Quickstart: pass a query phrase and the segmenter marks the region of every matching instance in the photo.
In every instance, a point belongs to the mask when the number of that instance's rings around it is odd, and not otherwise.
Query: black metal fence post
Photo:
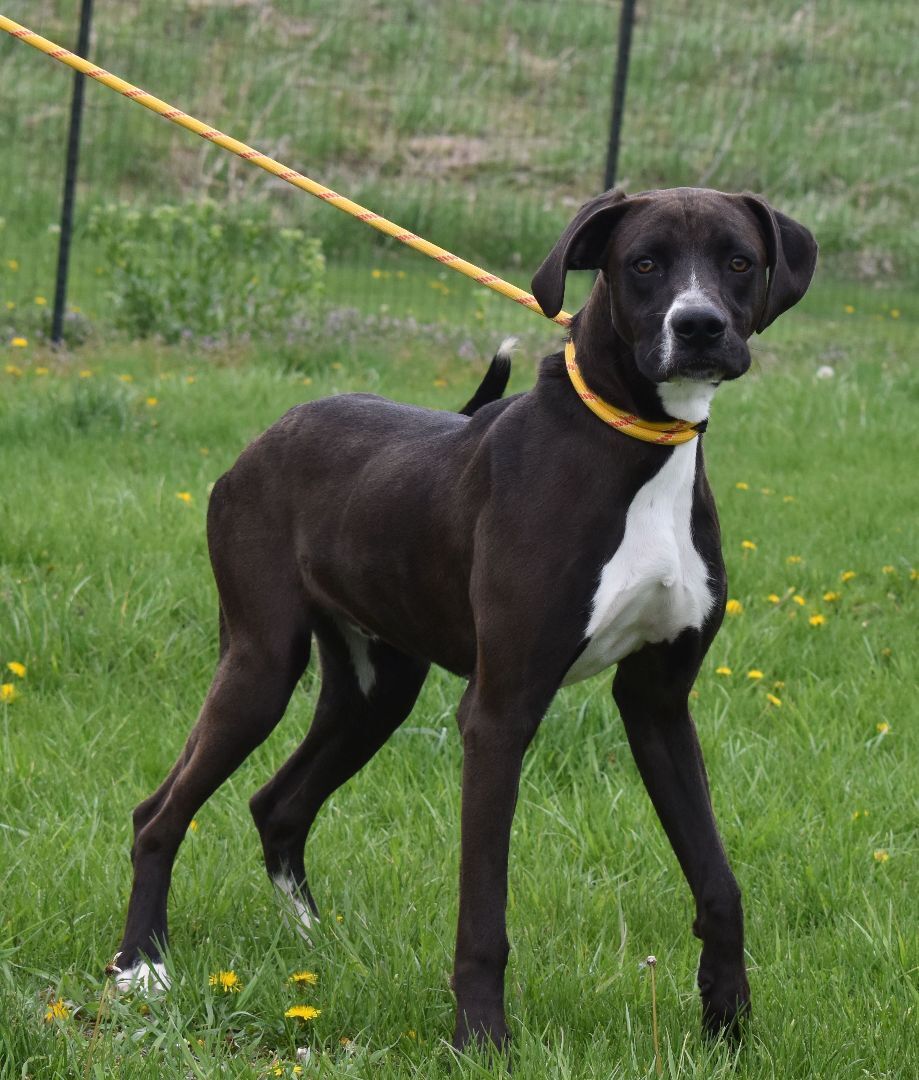
[[[51,336],[52,345],[58,346],[62,341],[73,218],[85,79],[83,74],[75,71],[70,117],[64,185],[61,212],[60,231]],[[92,0],[82,0],[80,22],[76,54],[85,58],[88,53],[92,12]]]
[[[611,121],[604,184],[605,190],[613,187],[616,178],[626,91],[632,34],[635,12],[635,0],[622,0],[619,28],[617,58],[613,81]]]

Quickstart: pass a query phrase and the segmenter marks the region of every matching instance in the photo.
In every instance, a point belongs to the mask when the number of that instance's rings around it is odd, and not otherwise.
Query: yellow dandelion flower
[[[778,594],[772,593],[767,596],[768,602],[774,604],[778,604],[781,602],[781,598]]]
[[[336,371],[342,371],[343,367],[342,363],[338,362],[334,362],[331,364],[331,368]]]
[[[189,375],[185,377],[186,384],[191,385],[196,383],[197,377],[193,375]]]
[[[407,275],[404,270],[400,270],[396,272],[396,277],[400,280],[404,280]]]
[[[886,863],[890,858],[888,850],[882,849],[878,849],[873,852],[873,859],[879,863]]]
[[[824,625],[826,621],[825,616],[821,614],[815,614],[810,616],[808,622],[813,627],[818,627]]]
[[[749,540],[742,540],[741,545],[742,549],[747,550],[757,550],[757,544]]]
[[[25,665],[17,661],[10,661],[7,665],[7,669],[19,678],[24,679],[27,673],[27,669]]]
[[[767,487],[760,488],[760,493],[765,496],[770,496],[774,493],[774,489]]]
[[[909,575],[909,579],[914,582],[919,580],[919,569],[911,568]]]
[[[741,602],[735,599],[729,599],[726,604],[726,613],[732,616],[741,614],[744,610]]]
[[[786,685],[784,681],[780,680],[776,680],[773,684],[773,689],[784,689]]]
[[[796,501],[795,497],[791,495],[783,495],[783,503],[791,503]]]
[[[876,728],[877,732],[882,735],[887,735],[890,731],[890,727],[889,722],[884,721],[877,723]]]
[[[377,280],[382,278],[382,270],[375,268],[371,270],[371,274],[372,278],[377,279]]]
[[[117,376],[120,381],[127,384],[131,383],[135,380],[132,374],[124,373]]]
[[[735,483],[735,489],[743,491],[749,491],[749,483],[742,481]]]
[[[189,823],[188,830],[192,832],[197,832],[199,828],[199,825],[196,819],[193,818]]]
[[[209,976],[209,985],[220,988],[225,993],[232,993],[241,991],[241,983],[235,972],[231,971],[219,971]]]
[[[320,1010],[310,1005],[296,1005],[285,1011],[284,1016],[287,1018],[296,1018],[305,1021],[313,1020],[322,1014]]]
[[[868,816],[869,816],[869,811],[866,809],[856,809],[853,813],[851,818],[852,822]]]
[[[438,388],[443,388],[448,386],[447,380],[442,378],[437,378],[433,381],[433,385]]]
[[[39,296],[34,297],[34,303],[38,306],[47,306],[47,299],[43,296],[39,295]]]
[[[843,583],[853,580],[857,575],[856,571],[848,570],[841,573],[841,580]]]
[[[6,309],[10,311],[14,310],[16,306],[15,302],[11,301],[6,301],[5,304]]]
[[[722,665],[715,669],[715,674],[723,676],[728,676],[732,675],[732,670],[730,667]]]
[[[415,1029],[408,1029],[404,1034],[411,1040],[417,1040],[417,1034]]]
[[[843,309],[846,314],[851,314],[855,313],[856,309],[853,305],[849,304],[845,304]]]
[[[881,649],[881,655],[885,657],[890,657],[893,650],[889,647],[885,647]]]
[[[773,706],[780,707],[782,706],[782,702],[780,698],[775,695],[771,693],[767,693],[766,698]]]
[[[34,369],[34,375],[41,377],[49,375],[49,368],[43,366],[39,366]]]
[[[884,565],[882,568],[882,572],[886,575],[890,575],[896,573],[896,568],[892,565]]]
[[[336,921],[339,923],[343,923],[344,919],[343,915],[337,913],[336,917]]]
[[[792,598],[793,602],[799,606],[806,606],[806,601],[804,597],[799,594],[795,594]]]
[[[786,558],[786,563],[791,565],[800,564],[802,561],[802,557],[799,555],[791,555]]]
[[[0,702],[5,703],[10,703],[18,697],[18,692],[15,686],[11,683],[0,684]]]
[[[752,669],[747,672],[747,678],[753,680],[759,680],[764,677],[764,673],[757,669]]]
[[[15,259],[8,259],[6,263],[8,269],[14,272],[18,271],[19,267],[19,262]]]
[[[22,369],[15,365],[9,364],[5,366],[5,372],[9,375],[15,377],[21,377],[23,373]]]
[[[70,1012],[63,1000],[56,998],[49,1003],[44,1015],[45,1022],[52,1022],[56,1020],[65,1020],[69,1018]]]
[[[17,336],[12,338],[10,345],[15,348],[24,348],[28,346],[28,339],[21,336]]]
[[[83,379],[91,378],[93,375],[93,371],[89,369],[83,369],[78,372],[80,378]]]
[[[150,396],[146,398],[146,405],[149,407],[155,407],[159,404],[158,399],[154,396]]]
[[[181,491],[176,493],[176,498],[185,503],[186,504],[190,504],[193,500],[191,493],[187,491]]]
[[[893,307],[889,313],[891,318],[896,319],[900,318],[901,313],[899,309]]]
[[[840,598],[840,593],[830,590],[823,594],[823,600],[827,602],[837,602]]]
[[[318,982],[318,976],[312,972],[304,970],[304,971],[294,973],[290,976],[289,981],[299,985],[316,985]]]

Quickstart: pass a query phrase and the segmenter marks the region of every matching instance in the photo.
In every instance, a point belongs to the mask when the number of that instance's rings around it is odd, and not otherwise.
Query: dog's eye
[[[640,274],[647,274],[655,269],[655,264],[652,259],[646,257],[635,261],[633,264],[633,268]]]
[[[730,267],[734,272],[743,273],[749,270],[752,265],[751,261],[745,257],[741,256],[735,256],[730,262]]]

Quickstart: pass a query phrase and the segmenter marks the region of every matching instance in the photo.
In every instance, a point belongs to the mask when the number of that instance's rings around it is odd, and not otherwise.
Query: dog
[[[502,399],[508,361],[501,353],[464,414],[425,410],[366,394],[341,395],[296,406],[251,444],[214,487],[208,510],[208,544],[219,596],[220,657],[212,685],[183,752],[162,785],[134,811],[133,884],[123,942],[110,970],[121,987],[167,982],[161,951],[167,939],[167,895],[176,851],[196,810],[274,729],[307,665],[314,638],[321,658],[322,685],[312,725],[300,747],[250,801],[269,874],[308,925],[317,911],[306,878],[303,846],[323,801],[367,762],[410,713],[432,662],[469,680],[457,712],[463,747],[460,896],[453,980],[456,1002],[455,1046],[508,1042],[504,1005],[508,847],[523,756],[558,688],[618,665],[612,688],[637,766],[695,899],[703,1030],[734,1033],[751,1000],[744,964],[742,898],[716,828],[703,759],[688,705],[689,692],[723,617],[727,590],[717,514],[704,467],[701,437],[715,390],[750,367],[749,340],[802,298],[815,270],[817,245],[809,230],[756,196],[682,187],[627,195],[614,189],[584,204],[532,279],[533,294],[549,318],[561,311],[568,270],[599,271],[587,302],[572,320],[567,348],[544,359],[533,390]]]

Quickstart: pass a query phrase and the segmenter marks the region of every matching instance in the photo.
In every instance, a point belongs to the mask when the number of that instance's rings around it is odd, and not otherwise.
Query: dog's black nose
[[[725,317],[713,306],[698,306],[690,308],[682,308],[670,321],[674,333],[681,341],[691,345],[707,345],[715,342],[724,335],[727,324]]]

